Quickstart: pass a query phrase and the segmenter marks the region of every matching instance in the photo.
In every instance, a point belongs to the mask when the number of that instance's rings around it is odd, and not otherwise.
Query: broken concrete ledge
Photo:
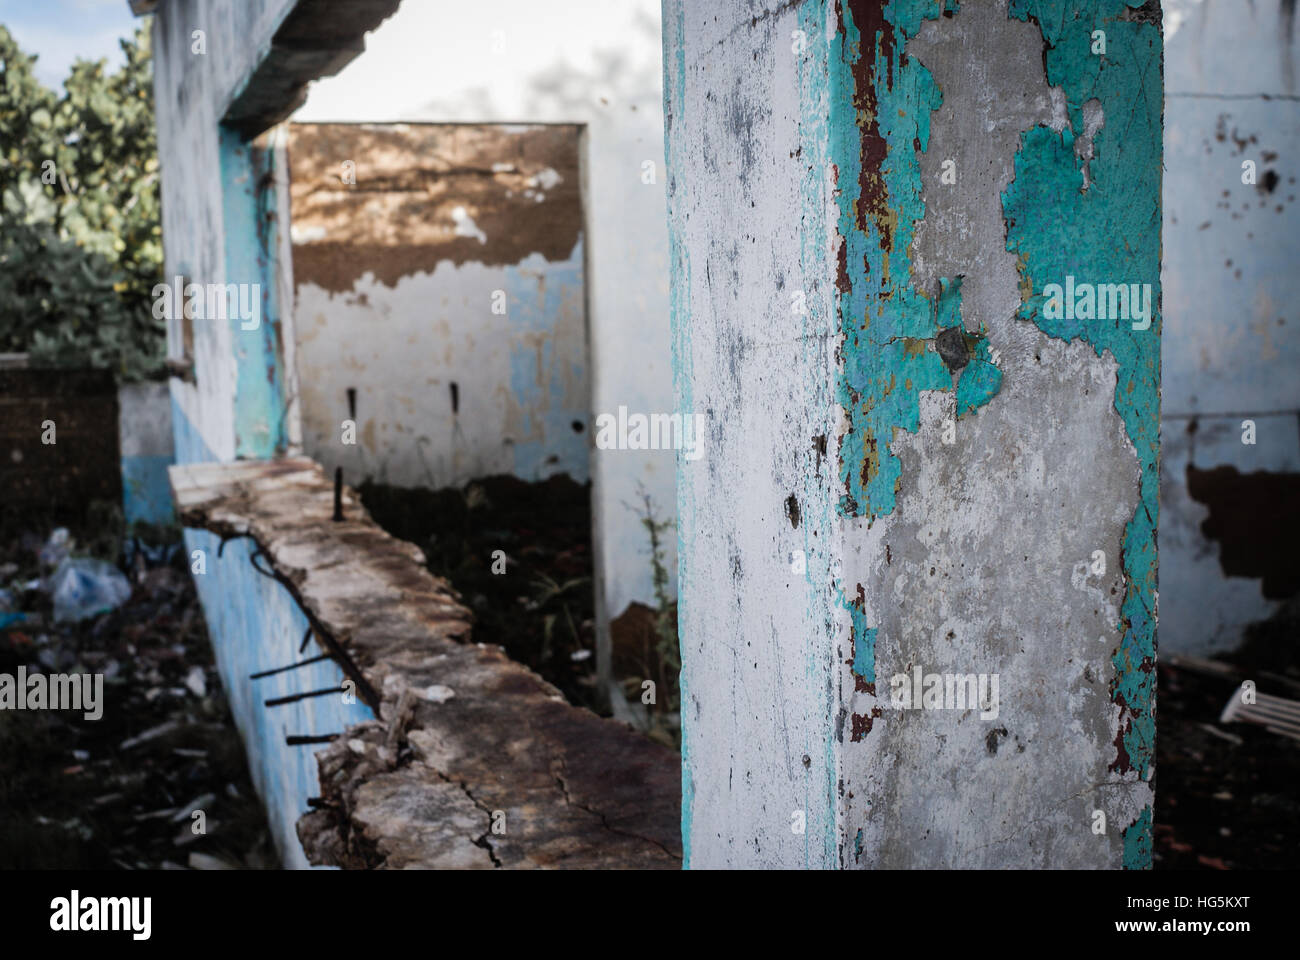
[[[446,581],[429,573],[419,548],[390,536],[372,521],[351,489],[343,488],[343,521],[333,522],[334,487],[318,464],[304,457],[270,461],[186,464],[170,468],[178,515],[183,523],[226,538],[249,537],[257,544],[261,564],[291,592],[306,614],[319,644],[335,659],[379,718],[349,728],[317,755],[321,793],[315,809],[298,819],[297,833],[310,862],[353,868],[680,868],[680,761],[677,754],[623,725],[567,703],[556,689],[495,646],[470,642],[472,616]]]

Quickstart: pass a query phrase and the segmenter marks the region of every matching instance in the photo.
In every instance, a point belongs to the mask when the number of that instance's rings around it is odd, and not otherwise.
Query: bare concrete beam
[[[378,719],[351,727],[317,755],[322,795],[297,825],[304,850],[312,862],[350,867],[681,868],[679,755],[625,726],[568,704],[557,690],[495,646],[470,642],[471,615],[447,582],[429,573],[419,548],[389,536],[372,521],[351,489],[342,489],[343,521],[333,522],[334,485],[315,461],[296,459],[177,465],[169,470],[181,523],[226,537],[249,536],[260,546],[261,560],[295,597],[349,676],[375,694]]]
[[[301,0],[276,32],[270,52],[229,107],[222,121],[248,140],[285,119],[305,101],[308,84],[314,80],[337,73],[364,50],[364,35],[396,11],[399,0]]]

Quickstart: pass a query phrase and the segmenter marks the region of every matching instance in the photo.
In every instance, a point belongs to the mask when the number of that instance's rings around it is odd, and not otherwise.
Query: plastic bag
[[[69,529],[60,527],[54,530],[45,544],[39,552],[38,557],[42,567],[48,569],[57,568],[62,561],[68,557],[72,544]]]
[[[76,622],[122,605],[131,596],[131,587],[126,577],[113,565],[92,557],[64,558],[49,581],[54,607],[54,621],[59,622]]]

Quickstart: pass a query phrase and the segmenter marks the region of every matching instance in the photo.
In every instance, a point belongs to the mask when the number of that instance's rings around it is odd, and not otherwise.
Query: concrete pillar
[[[679,410],[707,416],[705,456],[678,462],[685,852],[690,867],[1147,867],[1151,861],[1160,331],[1161,31],[1159,5],[1097,0],[807,0],[801,3],[664,0],[665,86],[675,380]]]
[[[290,256],[282,226],[288,210],[281,193],[287,186],[282,152],[277,176],[276,142],[283,134],[279,129],[247,143],[233,130],[223,125],[219,131],[226,284],[238,284],[254,309],[231,319],[236,373],[233,415],[237,458],[266,458],[285,452],[289,441],[288,392],[286,388],[285,345],[293,336],[283,337],[283,297],[287,285],[281,279]]]

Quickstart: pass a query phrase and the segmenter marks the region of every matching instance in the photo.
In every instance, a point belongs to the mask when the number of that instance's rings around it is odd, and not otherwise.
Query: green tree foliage
[[[151,289],[163,279],[157,148],[154,121],[148,26],[140,26],[133,40],[121,40],[126,62],[117,72],[107,73],[105,60],[75,62],[60,94],[45,88],[33,75],[34,58],[23,53],[5,28],[0,25],[0,352],[29,352],[37,364],[109,367],[125,382],[159,374],[165,355],[165,321],[153,318]]]

